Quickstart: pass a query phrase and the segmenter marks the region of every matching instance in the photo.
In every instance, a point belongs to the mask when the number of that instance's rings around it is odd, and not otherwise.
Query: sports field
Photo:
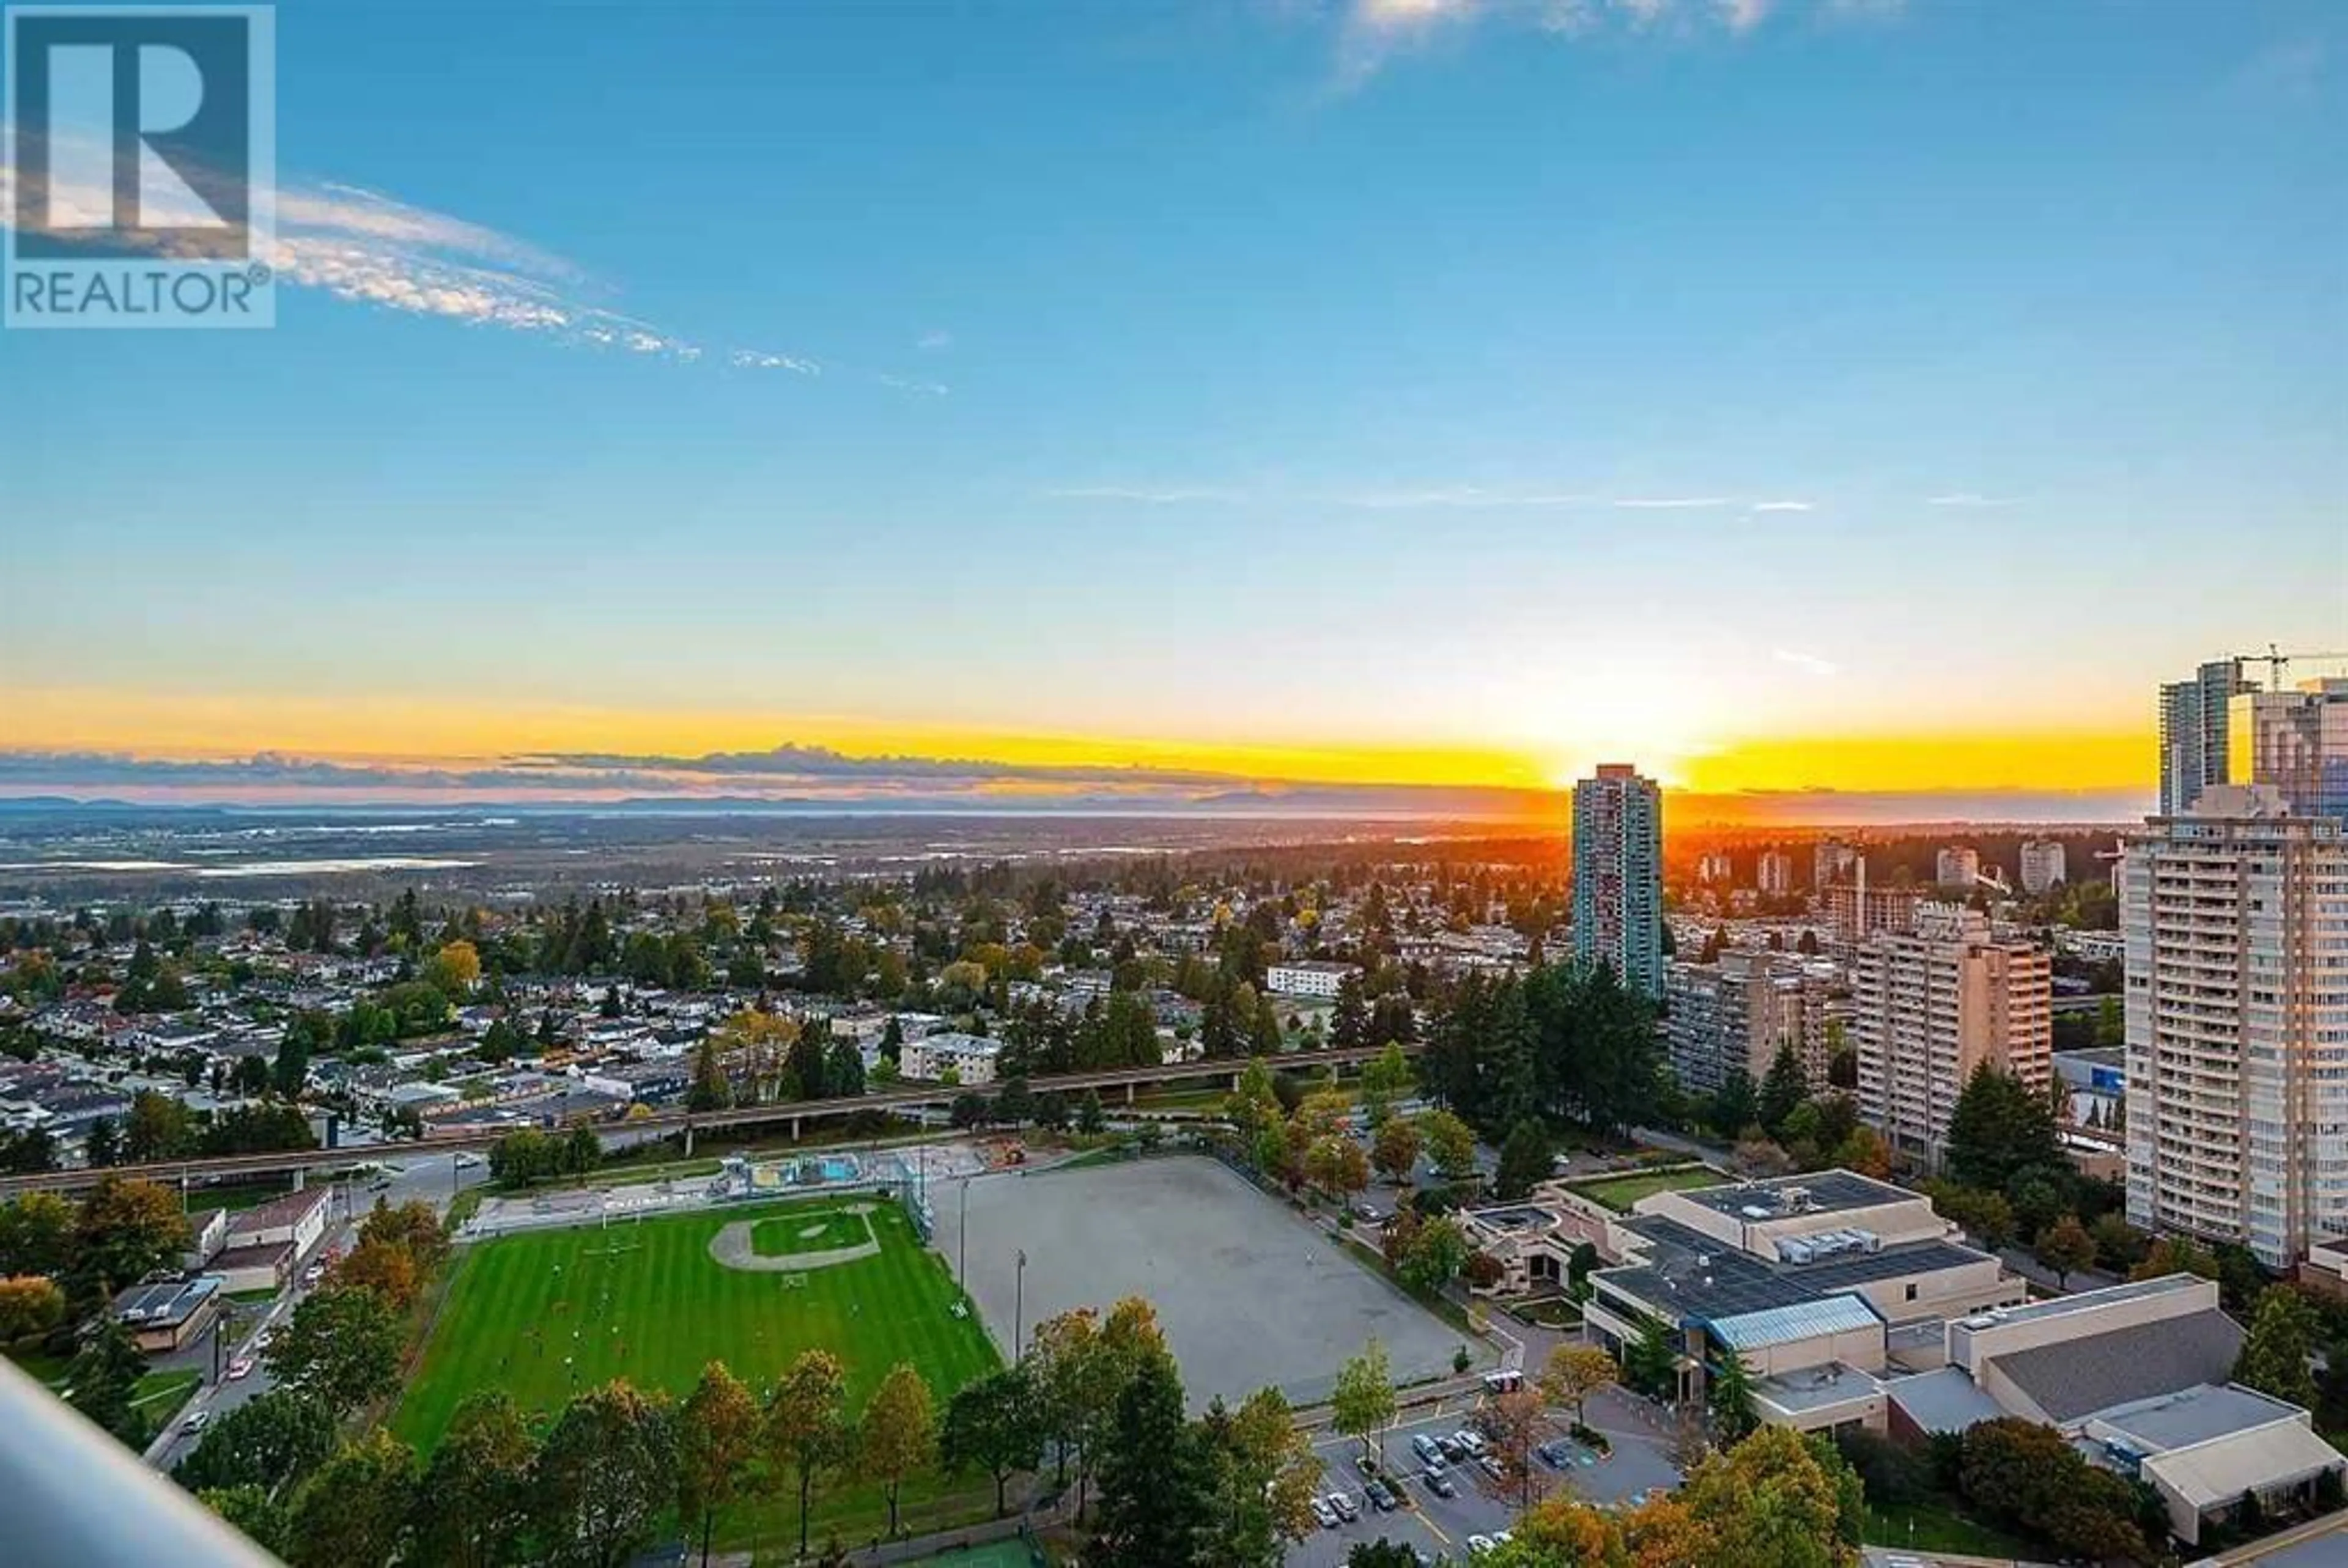
[[[839,1355],[848,1368],[850,1410],[858,1409],[896,1361],[909,1360],[928,1378],[940,1407],[958,1387],[1000,1363],[976,1314],[954,1316],[962,1296],[938,1255],[923,1248],[901,1208],[865,1198],[859,1214],[839,1200],[728,1206],[702,1213],[510,1235],[467,1248],[392,1428],[427,1452],[443,1434],[460,1399],[477,1389],[505,1388],[528,1412],[551,1417],[576,1392],[616,1377],[684,1397],[710,1359],[721,1359],[760,1395],[799,1351],[817,1347]],[[747,1225],[755,1246],[753,1266],[727,1267],[712,1256],[711,1241],[731,1226]],[[878,1243],[878,1254],[794,1272],[788,1255]]]

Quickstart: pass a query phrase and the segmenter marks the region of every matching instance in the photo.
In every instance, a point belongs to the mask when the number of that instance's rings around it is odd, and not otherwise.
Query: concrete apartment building
[[[2018,876],[2023,892],[2034,896],[2042,895],[2067,880],[2065,846],[2060,840],[2024,840],[2018,853]]]
[[[1763,851],[1756,863],[1756,887],[1766,897],[1781,897],[1791,896],[1795,887],[1795,861],[1791,854],[1773,846]]]
[[[1662,810],[1659,785],[1627,764],[1601,764],[1593,777],[1579,782],[1573,790],[1571,894],[1574,953],[1581,965],[1607,962],[1625,986],[1652,998],[1663,995],[1665,977],[1663,953]]]
[[[1980,874],[1981,867],[1978,851],[1969,846],[1944,846],[1937,852],[1935,880],[1938,886],[1970,892]]]
[[[1835,948],[1848,955],[1863,942],[1879,934],[1909,932],[1924,900],[1923,890],[1912,886],[1869,886],[1862,864],[1854,881],[1834,885],[1824,892],[1825,910],[1833,930]]]
[[[1827,838],[1814,844],[1812,853],[1812,887],[1821,891],[1834,885],[1850,880],[1858,876],[1861,861],[1859,851],[1852,845],[1838,839]]]
[[[1355,965],[1324,960],[1303,960],[1272,964],[1266,968],[1265,989],[1273,994],[1324,999],[1335,999],[1346,976],[1358,974]]]
[[[2126,949],[2127,1214],[2136,1225],[2243,1243],[2269,1267],[2289,1268],[2319,1239],[2348,1235],[2348,818],[2294,815],[2281,792],[2269,785],[2209,784],[2192,811],[2156,818],[2126,843],[2120,920]]]
[[[1765,1075],[1781,1045],[1793,1048],[1813,1086],[1827,1082],[1832,965],[1769,952],[1728,952],[1713,964],[1673,961],[1667,972],[1668,1016],[1664,1024],[1669,1059],[1681,1087],[1691,1094],[1715,1092],[1732,1070],[1742,1066],[1756,1082]]]
[[[900,1073],[907,1080],[939,1082],[951,1069],[961,1087],[973,1088],[993,1083],[996,1079],[1002,1043],[997,1040],[953,1031],[940,1031],[921,1039],[903,1041],[900,1052]]]
[[[2279,792],[2293,815],[2348,817],[2348,678],[2306,682],[2298,690],[2239,693],[2230,701],[2225,770],[2227,783],[2267,784]]]
[[[1853,987],[1852,1034],[1856,1050],[1859,1113],[1899,1152],[1937,1164],[1955,1102],[1975,1070],[1985,1062],[2044,1091],[2049,1083],[2052,1044],[2052,965],[2049,954],[2029,943],[1993,938],[1985,917],[1958,907],[1938,907],[1913,932],[1879,935],[1859,948]]]
[[[2167,817],[2189,810],[2206,786],[2228,782],[2230,706],[2233,698],[2257,690],[2244,674],[2239,659],[2205,662],[2191,679],[2160,686],[2158,703],[2160,761],[2159,814]]]

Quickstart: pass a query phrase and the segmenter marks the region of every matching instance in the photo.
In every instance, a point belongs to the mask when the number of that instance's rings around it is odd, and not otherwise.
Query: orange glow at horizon
[[[180,760],[225,760],[268,753],[340,763],[476,765],[514,756],[568,752],[691,758],[712,752],[763,752],[786,743],[830,748],[850,756],[967,760],[1040,766],[1126,766],[1320,784],[1397,784],[1560,792],[1598,760],[1632,762],[1675,790],[1724,794],[1752,792],[2117,791],[2147,787],[2155,768],[2155,739],[2142,728],[1729,737],[1675,754],[1596,736],[1586,745],[1569,733],[1551,745],[1456,743],[1415,745],[1345,737],[1275,739],[1035,733],[959,724],[775,712],[508,705],[388,697],[335,701],[297,696],[182,695],[109,690],[0,689],[0,750],[90,753]]]

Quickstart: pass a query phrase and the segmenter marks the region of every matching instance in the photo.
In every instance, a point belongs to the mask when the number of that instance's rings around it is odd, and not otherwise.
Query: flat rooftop
[[[2133,1406],[2105,1411],[2096,1419],[2137,1440],[2136,1445],[2148,1452],[2164,1452],[2294,1418],[2298,1412],[2291,1406],[2239,1385],[2200,1384]]]
[[[1919,1201],[1920,1194],[1847,1171],[1833,1170],[1803,1174],[1684,1190],[1676,1196],[1732,1218],[1754,1222],[1780,1219],[1801,1214],[1824,1214]]]
[[[2198,1290],[2203,1283],[2199,1276],[2180,1272],[2028,1304],[2004,1307],[1991,1315],[1999,1327],[2057,1318],[2116,1304]]]
[[[1875,1282],[1988,1262],[1988,1255],[1943,1240],[1929,1240],[1887,1245],[1876,1253],[1850,1252],[1807,1264],[1786,1264],[1758,1257],[1660,1215],[1645,1214],[1622,1222],[1623,1228],[1651,1242],[1652,1262],[1601,1271],[1595,1277],[1649,1303],[1675,1309],[1682,1318],[1715,1319],[1811,1302]]]

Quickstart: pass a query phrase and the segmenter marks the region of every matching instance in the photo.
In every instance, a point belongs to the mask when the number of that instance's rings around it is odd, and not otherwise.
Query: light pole
[[[1014,1365],[1024,1358],[1024,1272],[1027,1263],[1027,1255],[1022,1247],[1015,1254],[1014,1361]]]

